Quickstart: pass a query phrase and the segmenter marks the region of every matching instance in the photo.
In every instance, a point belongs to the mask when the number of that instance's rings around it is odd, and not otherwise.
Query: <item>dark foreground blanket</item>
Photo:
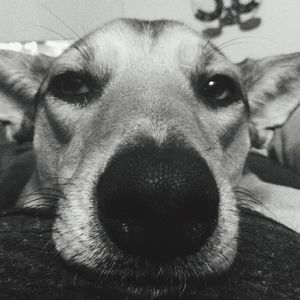
[[[38,216],[16,216],[0,217],[0,299],[73,299],[98,299],[111,300],[120,298],[107,296],[94,284],[86,280],[77,272],[66,267],[55,253],[51,239],[51,218]],[[220,299],[224,300],[245,299],[270,299],[274,300],[285,299],[289,300],[300,299],[300,235],[268,219],[244,210],[241,225],[239,253],[231,270],[215,282],[211,282],[198,296],[189,299]]]

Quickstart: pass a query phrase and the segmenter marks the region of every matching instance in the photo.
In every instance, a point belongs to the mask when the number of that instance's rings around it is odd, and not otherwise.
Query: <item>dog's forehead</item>
[[[235,67],[217,48],[199,34],[180,22],[167,20],[151,21],[145,21],[130,19],[121,19],[109,23],[99,28],[84,38],[78,41],[57,60],[58,64],[62,62],[67,65],[75,65],[80,68],[100,66],[102,70],[116,68],[116,65],[128,64],[132,69],[135,65],[148,64],[155,65],[155,63],[169,67],[179,65],[184,68],[191,69],[204,68],[212,73],[225,70],[234,71]]]
[[[141,53],[150,55],[154,55],[158,52],[166,51],[170,54],[188,47],[192,51],[196,52],[205,47],[208,53],[209,51],[213,52],[210,44],[205,41],[201,36],[180,22],[163,20],[153,21],[145,21],[130,19],[124,19],[110,23],[91,34],[86,40],[95,50],[99,50],[103,48],[120,51],[124,52],[121,54],[136,54]]]

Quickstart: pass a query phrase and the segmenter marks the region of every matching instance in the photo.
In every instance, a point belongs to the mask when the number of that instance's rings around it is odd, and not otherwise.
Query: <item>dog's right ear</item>
[[[295,54],[271,56],[258,60],[247,59],[238,64],[240,68],[244,85],[246,90],[250,109],[250,134],[252,146],[256,148],[267,148],[273,137],[275,129],[284,125],[287,120],[300,104],[300,53],[293,53]]]
[[[20,143],[32,140],[34,127],[33,127],[35,111],[35,96],[48,71],[50,65],[53,60],[53,58],[43,55],[34,56],[14,51],[0,50],[0,125],[4,134],[5,141],[0,141],[0,143],[7,142],[13,142]]]

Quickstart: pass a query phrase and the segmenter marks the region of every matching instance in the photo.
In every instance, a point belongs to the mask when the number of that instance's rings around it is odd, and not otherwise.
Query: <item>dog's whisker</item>
[[[57,31],[51,28],[38,24],[33,24],[33,25],[42,29],[44,29],[49,32],[53,33],[59,37],[60,38],[67,41],[71,39],[70,38],[64,35],[63,35]]]
[[[66,28],[72,33],[74,34],[76,38],[81,38],[79,34],[75,32],[73,28],[67,24],[64,20],[55,13],[52,10],[39,0],[34,0],[42,7],[58,21]]]
[[[237,42],[229,43],[224,45],[219,49],[222,50],[227,49],[227,48],[235,46],[244,45],[248,46],[249,45],[253,45],[251,44],[253,43],[249,42],[243,41],[245,42]]]
[[[219,49],[223,49],[221,48],[229,44],[231,44],[237,42],[244,42],[245,40],[247,41],[249,40],[248,44],[249,42],[250,44],[252,40],[253,42],[253,37],[252,39],[249,37],[239,37],[231,39],[225,41],[221,43],[216,45],[216,47]]]
[[[264,204],[262,200],[252,199],[252,198],[248,196],[245,198],[237,197],[238,205],[239,209],[244,208],[252,210],[254,209],[256,212],[257,208],[258,210],[260,213],[267,212],[270,217],[277,222],[280,223],[280,221],[277,215],[268,207]],[[260,207],[263,209],[258,209]],[[255,217],[255,212],[254,215]]]
[[[31,193],[25,194],[19,196],[19,199],[28,198],[34,196],[52,196],[63,197],[64,195],[64,193],[58,190],[46,189],[48,190],[42,189],[38,190],[37,190]],[[49,192],[53,191],[52,192],[52,193]],[[54,192],[56,193],[53,193]]]
[[[46,197],[40,197],[29,200],[28,201],[24,200],[24,202],[26,205],[27,206],[32,204],[35,205],[39,205],[40,201],[43,200],[47,201],[47,204],[50,200],[50,202],[56,200],[54,201],[58,201],[60,199],[65,199],[65,198],[53,196],[54,197],[49,197],[50,196]],[[20,208],[24,207],[24,204],[19,205],[18,203],[15,207],[16,208]],[[40,207],[43,207],[43,204],[40,204]]]
[[[260,199],[256,197],[249,191],[245,189],[246,190],[238,190],[234,189],[235,193],[240,194],[244,196],[247,196],[246,200],[252,201],[256,204],[263,205],[263,203],[262,199]]]

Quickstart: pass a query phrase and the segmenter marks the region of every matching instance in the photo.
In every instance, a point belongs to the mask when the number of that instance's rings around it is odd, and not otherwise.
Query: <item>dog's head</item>
[[[156,21],[118,20],[104,26],[76,42],[58,58],[48,63],[48,71],[23,83],[38,92],[35,99],[34,142],[36,169],[30,184],[38,183],[38,188],[55,186],[55,193],[49,198],[57,200],[57,217],[54,225],[53,236],[56,248],[66,261],[95,273],[104,288],[151,298],[163,295],[178,295],[184,292],[194,293],[202,279],[225,271],[234,259],[237,245],[239,216],[234,188],[238,183],[250,145],[249,126],[253,144],[260,145],[267,143],[274,128],[282,125],[300,101],[293,96],[299,86],[300,58],[298,54],[268,58],[257,61],[247,60],[238,65],[233,64],[215,47],[183,24],[169,21]]]

